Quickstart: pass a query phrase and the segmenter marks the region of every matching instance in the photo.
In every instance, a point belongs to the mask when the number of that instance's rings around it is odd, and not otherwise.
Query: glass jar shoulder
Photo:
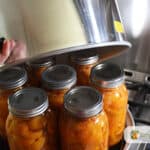
[[[112,93],[117,91],[118,92],[127,92],[127,89],[124,83],[122,83],[122,84],[113,88],[97,87],[100,91],[104,93],[105,91],[105,93],[110,92],[108,93],[112,92]]]
[[[125,85],[123,84],[120,85],[120,86],[113,88],[98,88],[99,91],[102,92],[104,100],[106,98],[113,100],[111,101],[115,100],[114,101],[116,100],[117,102],[117,99],[124,100],[122,99],[127,99],[128,95],[128,92]]]
[[[79,118],[75,117],[64,110],[61,112],[61,121],[64,122],[69,121],[67,122],[71,124],[69,125],[76,125],[80,124],[79,125],[84,123],[87,124],[95,124],[100,123],[104,121],[107,121],[107,117],[105,112],[103,111],[96,115],[92,117],[88,118]]]

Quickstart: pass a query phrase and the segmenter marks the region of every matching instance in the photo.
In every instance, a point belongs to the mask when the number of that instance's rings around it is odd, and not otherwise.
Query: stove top
[[[140,125],[149,126],[150,124],[150,79],[150,75],[143,73],[131,70],[125,69],[126,83],[125,81],[129,94],[129,100],[128,98],[129,109],[131,110],[135,123],[135,125],[139,126]],[[139,143],[137,144],[130,144],[128,150],[150,150],[150,143],[145,144],[143,143]]]
[[[128,104],[129,102],[129,107],[133,115],[136,125],[150,125],[150,87],[146,85],[139,84],[135,83],[127,82],[126,83],[129,93],[129,97]]]

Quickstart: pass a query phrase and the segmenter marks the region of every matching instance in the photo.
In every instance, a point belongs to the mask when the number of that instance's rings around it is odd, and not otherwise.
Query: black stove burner
[[[129,102],[128,100],[129,105],[129,109],[130,109],[132,113],[136,124],[139,124],[150,125],[150,116],[149,118],[150,114],[150,87],[146,85],[133,82],[127,81],[126,80],[126,85],[128,89],[130,94],[129,95]]]
[[[131,111],[136,125],[150,125],[150,87],[146,85],[134,82],[128,81],[126,81],[126,85],[129,91],[129,99],[128,104],[129,102],[129,108]],[[150,150],[150,144],[139,143],[137,144],[131,144],[128,150]]]
[[[128,89],[140,90],[139,89],[144,85],[136,82],[129,81],[126,81],[125,83]]]

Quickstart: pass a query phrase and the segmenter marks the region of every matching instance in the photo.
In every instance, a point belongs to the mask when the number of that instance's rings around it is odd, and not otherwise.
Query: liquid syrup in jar
[[[113,146],[120,142],[123,136],[123,132],[125,127],[126,115],[127,110],[128,94],[126,87],[124,83],[124,76],[123,69],[119,66],[115,64],[99,64],[92,69],[91,75],[91,79],[93,86],[99,90],[103,95],[104,106],[104,110],[105,110],[108,117],[109,123],[109,145],[112,146]]]
[[[108,133],[109,135],[108,126],[108,120],[106,114],[103,109],[102,97],[100,93],[96,90],[93,88],[85,86],[80,86],[72,89],[65,95],[64,100],[64,109],[60,116],[60,120],[59,125],[62,150],[84,150],[88,149],[93,150],[108,150]]]
[[[23,149],[30,150],[50,150],[48,149],[56,150],[57,145],[54,132],[54,129],[51,129],[51,136],[48,135],[47,127],[47,123],[51,120],[47,119],[47,115],[49,116],[47,109],[48,109],[48,99],[47,95],[45,91],[39,88],[33,88],[29,87],[31,88],[25,88],[19,91],[18,91],[9,97],[9,102],[8,100],[9,106],[9,113],[6,124],[6,129],[8,137],[9,147],[10,145],[10,150],[25,150]]]

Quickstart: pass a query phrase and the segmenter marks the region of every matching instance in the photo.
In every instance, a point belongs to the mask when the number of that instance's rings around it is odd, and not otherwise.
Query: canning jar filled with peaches
[[[116,144],[121,140],[123,136],[123,132],[125,127],[126,115],[127,110],[128,94],[126,87],[124,83],[124,74],[123,69],[119,66],[115,64],[99,64],[92,69],[91,74],[91,79],[93,86],[97,88],[103,95],[104,105],[104,109],[106,112],[108,117],[109,123],[109,145],[112,146]]]
[[[41,85],[41,80],[42,72],[48,68],[49,67],[53,65],[54,65],[55,61],[54,59],[50,57],[45,57],[47,58],[44,58],[33,60],[27,63],[26,65],[27,71],[28,69],[28,74],[30,82],[30,85],[40,87]]]
[[[71,67],[67,65],[57,65],[50,67],[46,70],[43,72],[42,77],[42,85],[45,90],[46,88],[46,90],[48,94],[50,107],[54,110],[59,111],[63,106],[64,99],[64,95],[70,88],[76,84],[76,74],[75,70]]]
[[[93,150],[108,150],[108,128],[109,130],[108,124],[108,120],[106,115],[103,109],[102,95],[95,89],[90,87],[84,86],[80,86],[72,89],[68,92],[67,93],[64,98],[64,109],[60,115],[59,126],[61,142],[61,146],[62,150],[88,150],[86,149]]]
[[[90,76],[91,68],[97,64],[99,59],[99,57],[97,53],[93,51],[81,51],[83,52],[79,52],[72,54],[70,58],[71,58],[72,65],[75,69],[77,73],[77,85],[90,85]]]
[[[7,135],[6,137],[5,125],[8,114],[8,105],[7,101],[9,96],[13,93],[21,89],[22,89],[25,84],[27,80],[27,74],[25,70],[25,69],[18,67],[13,67],[11,68],[10,68],[3,70],[0,71],[0,136],[4,139],[6,139]]]
[[[9,105],[9,114],[6,123],[6,129],[8,137],[9,147],[10,145],[10,150],[56,150],[56,143],[54,143],[55,139],[55,134],[54,136],[52,131],[51,134],[52,137],[48,137],[47,130],[47,123],[49,120],[47,119],[48,99],[46,92],[39,88],[25,88],[19,91],[18,91],[9,97],[8,103]]]

